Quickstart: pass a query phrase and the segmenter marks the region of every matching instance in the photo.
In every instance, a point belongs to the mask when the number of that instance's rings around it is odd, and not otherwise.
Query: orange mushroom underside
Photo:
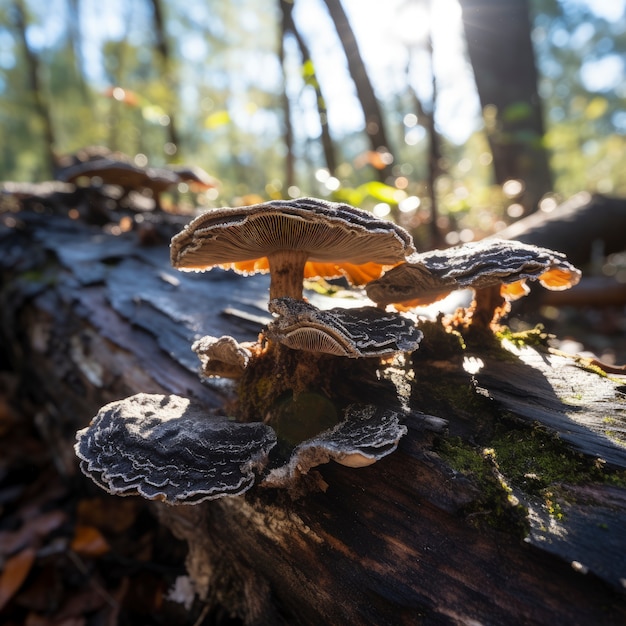
[[[380,277],[384,271],[394,266],[392,265],[384,265],[372,262],[361,264],[356,264],[345,262],[324,262],[306,261],[303,278],[331,278],[346,277],[353,285],[362,285]],[[220,264],[220,268],[233,270],[246,275],[258,272],[265,273],[269,272],[269,262],[267,257],[261,257],[256,259]]]
[[[568,289],[578,283],[579,279],[579,275],[570,271],[557,268],[553,268],[539,275],[538,279],[542,286],[548,289],[557,291]],[[402,311],[406,311],[416,307],[426,306],[441,300],[447,296],[459,287],[453,286],[449,289],[443,289],[438,292],[433,292],[425,293],[423,296],[392,304],[396,309]],[[507,301],[514,301],[528,294],[529,288],[526,283],[527,279],[525,278],[513,282],[500,285],[500,293]]]

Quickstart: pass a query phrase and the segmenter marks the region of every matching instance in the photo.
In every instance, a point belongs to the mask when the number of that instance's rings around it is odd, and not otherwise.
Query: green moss
[[[437,321],[419,321],[418,328],[423,332],[424,336],[417,351],[413,355],[414,362],[421,360],[443,360],[461,356],[466,347],[463,338],[459,332],[455,330],[445,328],[441,322],[441,315]]]
[[[308,391],[300,394],[294,398],[293,393],[287,393],[282,397],[269,409],[265,420],[276,432],[279,448],[286,458],[289,454],[291,449],[300,443],[317,435],[323,431],[334,427],[340,420],[340,415],[337,408],[324,393]]]
[[[507,340],[517,347],[528,346],[548,346],[550,341],[555,336],[545,332],[543,324],[538,324],[532,329],[519,332],[513,332],[508,326],[503,326],[494,334],[500,341]]]
[[[605,435],[614,442],[622,446],[626,446],[626,437],[623,432],[624,431],[619,430],[615,430],[608,427],[604,432]]]
[[[551,433],[542,425],[534,424],[529,427],[521,426],[513,426],[504,422],[499,424],[491,443],[496,461],[501,472],[511,484],[525,494],[541,498],[549,514],[556,520],[562,520],[564,515],[557,498],[561,484],[575,484],[602,483],[626,488],[626,472],[613,469],[607,469],[602,461],[590,458],[574,451],[556,435]]]
[[[538,494],[551,485],[563,482],[577,484],[602,478],[595,464],[586,457],[573,451],[557,436],[551,433],[538,423],[528,427],[499,423],[490,445],[495,449],[498,464],[503,474],[516,486],[522,489],[527,493]]]
[[[476,447],[464,442],[459,437],[448,437],[438,441],[435,448],[438,453],[455,470],[474,482],[482,496],[465,510],[469,522],[477,526],[487,525],[489,527],[516,533],[522,538],[528,534],[528,526],[525,509],[513,495],[512,490],[494,462],[493,449]]]

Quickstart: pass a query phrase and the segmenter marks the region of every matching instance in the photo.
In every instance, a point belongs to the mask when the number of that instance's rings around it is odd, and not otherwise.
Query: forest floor
[[[98,490],[78,472],[69,477],[43,440],[39,430],[46,420],[44,407],[17,409],[19,382],[10,371],[0,371],[0,571],[0,622],[6,626],[102,626],[143,624],[220,625],[235,623],[224,614],[208,613],[198,601],[193,601],[184,567],[186,546],[174,538],[152,515],[149,503],[137,498],[115,498]],[[590,351],[600,360],[618,365],[626,364],[626,309],[573,309],[565,308],[556,316],[542,320],[547,331],[556,335],[555,347],[568,351]]]
[[[33,626],[198,625],[223,625],[235,623],[225,615],[207,612],[193,597],[184,566],[187,545],[174,538],[153,516],[148,502],[136,497],[122,498],[110,496],[94,487],[79,473],[73,476],[64,475],[36,427],[46,419],[43,412],[16,411],[13,401],[18,382],[10,372],[0,371],[0,623],[4,626]]]

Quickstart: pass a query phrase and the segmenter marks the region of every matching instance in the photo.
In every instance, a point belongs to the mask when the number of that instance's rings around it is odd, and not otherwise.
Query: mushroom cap
[[[525,280],[538,280],[543,287],[553,290],[564,290],[576,284],[580,281],[581,272],[567,261],[566,256],[562,253],[515,241],[492,238],[447,249],[412,255],[406,262],[388,271],[379,279],[371,282],[366,288],[368,297],[380,305],[401,303],[407,306],[421,306],[430,304],[444,297],[454,290],[467,288],[480,289],[500,285],[502,297],[513,301],[529,292]]]
[[[309,198],[294,200],[274,201],[242,207],[212,209],[197,217],[172,239],[171,250],[172,266],[182,270],[204,270],[217,266],[246,274],[269,271],[268,255],[283,251],[292,251],[306,254],[308,258],[304,273],[304,278],[345,276],[355,284],[363,284],[379,276],[385,267],[390,267],[404,261],[406,256],[415,251],[410,233],[389,221],[379,219],[369,212],[344,204]]]
[[[126,188],[137,188],[146,187],[158,192],[164,191],[171,186],[178,184],[181,180],[178,174],[168,169],[162,168],[143,168],[126,161],[105,157],[78,163],[60,172],[59,179],[68,182],[76,182],[82,178],[97,178],[105,184],[117,185]]]
[[[172,171],[178,176],[180,181],[188,183],[191,187],[197,190],[205,190],[215,188],[218,186],[218,181],[207,173],[206,171],[198,166],[181,165],[175,164],[173,165],[168,165],[167,169]]]
[[[193,343],[192,350],[197,354],[202,366],[202,374],[208,377],[217,376],[227,378],[238,378],[242,376],[252,354],[244,345],[240,344],[231,336],[223,336],[219,338],[207,335],[202,337]]]
[[[306,302],[286,297],[270,300],[269,310],[279,316],[264,330],[267,337],[292,349],[329,354],[353,358],[390,356],[399,352],[407,352],[416,350],[422,337],[421,331],[417,329],[413,321],[396,312],[387,312],[372,306],[351,309],[335,308],[327,310],[321,310]]]
[[[407,432],[407,427],[399,422],[402,413],[379,406],[354,404],[347,407],[344,414],[344,419],[331,429],[324,431],[318,435],[299,444],[293,451],[287,464],[271,470],[262,483],[269,486],[283,486],[302,474],[306,474],[311,468],[331,460],[349,467],[364,467],[372,464],[391,453],[397,448],[399,441]]]
[[[192,404],[189,400],[178,396],[138,394],[102,407],[89,426],[77,432],[76,454],[81,460],[81,470],[97,484],[109,493],[119,495],[139,495],[173,504],[193,504],[229,495],[238,495],[249,489],[254,483],[255,473],[265,466],[269,452],[277,441],[273,430],[261,423],[239,423],[211,418],[201,406]]]

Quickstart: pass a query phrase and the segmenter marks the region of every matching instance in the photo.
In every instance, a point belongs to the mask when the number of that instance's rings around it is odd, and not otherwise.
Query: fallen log
[[[582,192],[568,199],[549,212],[539,211],[521,219],[497,233],[498,237],[515,240],[560,251],[566,254],[571,263],[580,267],[602,260],[604,256],[623,251],[626,247],[623,233],[626,231],[626,199]]]
[[[186,567],[197,596],[210,607],[220,606],[247,624],[504,624],[515,623],[622,624],[626,619],[626,403],[623,383],[531,343],[532,335],[503,342],[466,339],[464,346],[434,323],[423,326],[425,340],[409,362],[388,372],[409,397],[408,432],[395,452],[368,468],[352,469],[329,463],[312,471],[312,488],[295,495],[284,490],[257,486],[245,494],[188,506],[153,505],[158,518],[189,545]],[[268,319],[266,277],[242,277],[218,270],[204,275],[180,274],[170,268],[166,241],[145,246],[135,230],[114,234],[57,212],[13,210],[2,213],[0,232],[0,341],[3,365],[18,374],[21,400],[32,407],[48,407],[39,425],[66,476],[78,480],[73,447],[75,430],[84,427],[103,404],[140,392],[177,394],[205,404],[209,420],[232,401],[229,385],[220,379],[201,381],[191,342],[202,334],[228,335],[252,341]]]

